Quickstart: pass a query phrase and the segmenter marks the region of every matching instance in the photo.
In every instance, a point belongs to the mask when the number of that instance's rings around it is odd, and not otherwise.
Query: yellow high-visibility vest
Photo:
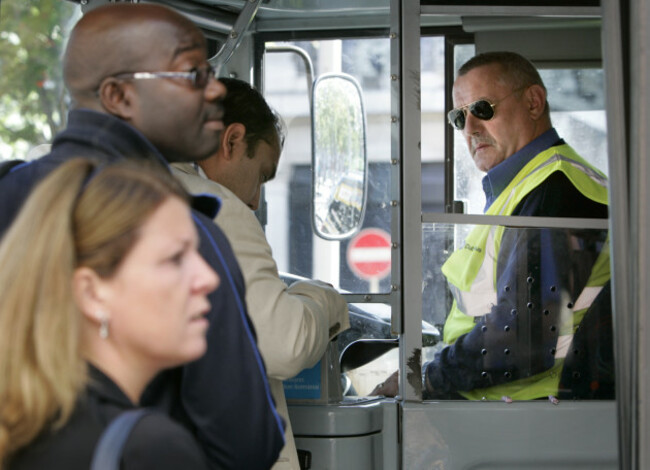
[[[448,281],[454,297],[453,305],[444,327],[443,340],[448,344],[454,343],[457,338],[473,329],[475,325],[475,317],[486,315],[497,302],[496,281],[497,261],[504,227],[483,225],[475,227],[466,238],[464,247],[454,252],[444,264],[442,270]],[[606,243],[593,266],[588,282],[571,309],[563,314],[557,346],[555,350],[555,363],[552,368],[536,375],[492,387],[458,392],[468,399],[498,400],[505,396],[515,399],[526,400],[557,395],[562,366],[576,328],[590,305],[610,277],[609,254],[608,243]],[[526,164],[486,211],[487,215],[510,215],[523,199],[555,171],[561,171],[585,197],[602,204],[608,204],[606,177],[583,159],[569,146],[565,144],[549,148],[542,152]]]

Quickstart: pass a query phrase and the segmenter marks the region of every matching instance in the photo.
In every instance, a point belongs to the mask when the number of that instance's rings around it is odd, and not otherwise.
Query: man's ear
[[[133,88],[129,83],[114,77],[108,77],[101,82],[98,92],[100,102],[102,106],[108,113],[116,116],[124,120],[130,120],[132,113],[132,98]]]
[[[546,105],[546,92],[542,86],[535,84],[529,87],[525,92],[525,96],[529,114],[533,120],[538,120],[542,116],[543,116]]]
[[[104,281],[98,276],[96,272],[87,267],[80,267],[75,270],[72,281],[73,293],[76,303],[84,316],[93,322],[99,324],[102,319],[100,316],[105,315],[110,311],[107,304],[107,293]]]
[[[224,131],[221,140],[221,150],[226,160],[231,160],[239,155],[242,149],[245,151],[245,141],[246,129],[244,125],[240,123],[231,123]]]

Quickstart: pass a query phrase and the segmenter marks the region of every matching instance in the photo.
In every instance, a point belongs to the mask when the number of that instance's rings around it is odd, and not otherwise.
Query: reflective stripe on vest
[[[446,277],[455,300],[444,327],[443,340],[450,345],[460,336],[470,331],[475,325],[475,318],[489,313],[497,301],[496,282],[497,259],[504,230],[504,226],[477,226],[467,235],[463,248],[454,252],[441,268]],[[486,211],[487,215],[510,215],[526,196],[556,171],[562,171],[577,189],[586,197],[602,204],[607,204],[606,177],[587,163],[568,144],[549,148],[532,159],[517,175]],[[460,393],[471,399],[500,399],[504,394],[514,399],[532,399],[557,393],[563,360],[571,344],[575,328],[580,322],[586,311],[609,278],[609,255],[608,244],[604,246],[594,266],[586,286],[577,299],[572,309],[563,311],[555,355],[556,363],[553,368],[537,375],[486,389]]]

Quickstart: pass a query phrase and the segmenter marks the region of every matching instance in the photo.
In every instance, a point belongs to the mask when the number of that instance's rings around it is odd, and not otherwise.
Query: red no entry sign
[[[384,278],[390,273],[391,261],[391,250],[390,235],[383,230],[375,228],[369,228],[361,231],[355,236],[348,246],[347,253],[347,263],[351,270],[359,277],[365,280],[374,280]]]

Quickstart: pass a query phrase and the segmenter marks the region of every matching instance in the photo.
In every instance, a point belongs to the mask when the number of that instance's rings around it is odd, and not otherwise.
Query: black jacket
[[[48,431],[27,447],[15,455],[9,464],[8,470],[40,470],[44,469],[89,470],[93,452],[101,434],[110,422],[122,412],[134,408],[133,404],[117,385],[99,370],[90,366],[90,384],[85,395],[81,399],[71,418],[63,428],[55,432]],[[207,469],[205,458],[196,441],[188,431],[163,413],[148,414],[135,425],[123,449],[121,468],[125,470],[153,469],[164,470],[188,469],[197,470]]]
[[[208,351],[202,358],[188,365],[161,374],[143,395],[142,405],[154,405],[164,409],[194,432],[207,456],[211,468],[267,469],[275,462],[284,443],[283,423],[275,408],[266,377],[266,371],[256,343],[256,336],[245,305],[245,284],[231,247],[220,229],[211,221],[219,202],[212,199],[212,213],[206,214],[193,209],[193,216],[201,239],[200,253],[221,278],[221,286],[208,297],[213,307],[209,315]],[[125,158],[155,161],[167,166],[165,159],[140,132],[123,121],[110,115],[88,110],[72,110],[69,115],[67,128],[54,138],[51,153],[33,162],[15,167],[0,181],[0,235],[7,229],[36,182],[64,161],[76,157],[90,157],[109,162]]]

